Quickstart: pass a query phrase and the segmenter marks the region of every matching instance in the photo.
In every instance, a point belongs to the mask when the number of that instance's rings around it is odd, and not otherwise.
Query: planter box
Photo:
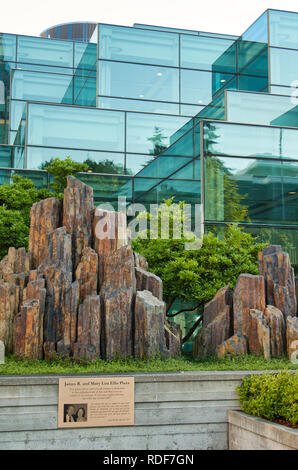
[[[228,432],[229,450],[298,450],[298,429],[294,429],[281,425],[273,423],[267,420],[248,415],[242,412],[229,410],[228,413]]]

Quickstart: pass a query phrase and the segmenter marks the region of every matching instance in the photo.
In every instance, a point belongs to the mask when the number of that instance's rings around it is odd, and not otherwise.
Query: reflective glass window
[[[16,59],[16,37],[15,35],[7,34],[0,33],[0,61],[15,61]]]
[[[58,158],[63,159],[70,156],[73,161],[87,164],[90,170],[94,173],[123,174],[124,172],[124,154],[108,152],[101,152],[85,150],[79,150],[41,147],[33,147],[27,146],[27,167],[33,169],[44,169],[53,159]]]
[[[86,77],[74,76],[74,104],[84,106],[96,106],[96,88],[97,84],[96,81],[96,77]]]
[[[74,66],[76,69],[77,73],[86,73],[88,74],[90,70],[96,69],[97,51],[97,44],[87,43],[80,43],[76,42],[74,45]]]
[[[72,104],[73,100],[73,81],[71,76],[51,73],[34,72],[23,70],[13,70],[12,80],[11,95],[13,99],[17,99],[35,101],[45,101],[63,103]]]
[[[251,93],[228,91],[227,94],[227,120],[233,122],[237,122],[285,126],[298,127],[298,109],[297,104],[287,97],[262,93]]]
[[[173,33],[161,32],[131,28],[106,25],[99,25],[99,59],[110,59],[120,61],[175,66],[179,66],[179,36]]]
[[[83,174],[79,174],[77,177],[86,184],[91,186],[94,191],[94,196],[95,206],[102,202],[117,201],[119,196],[126,197],[129,202],[132,197],[132,178],[116,175],[101,175],[89,173],[85,173]]]
[[[236,50],[234,41],[226,39],[212,38],[197,36],[181,36],[181,66],[187,68],[193,68],[197,69],[221,71],[229,73],[234,73],[236,70]]]
[[[273,46],[298,49],[298,14],[294,12],[290,12],[274,10],[269,10],[269,17],[270,39],[270,45]]]
[[[270,48],[270,67],[271,75],[270,79],[271,83],[275,85],[279,85],[292,86],[293,82],[297,84],[298,76],[298,50],[290,50],[274,48]]]
[[[69,41],[65,41],[22,36],[18,36],[18,42],[17,61],[21,62],[37,64],[44,64],[53,66],[68,67],[73,67],[73,42]]]
[[[99,78],[99,95],[118,97],[131,98],[149,100],[162,101],[179,102],[179,69],[160,67],[103,61],[99,61],[99,68],[100,73]]]
[[[221,155],[252,156],[266,158],[298,159],[298,150],[297,146],[298,130],[294,129],[287,129],[268,127],[231,124],[211,122],[204,124],[204,155]]]
[[[250,159],[245,159],[218,157],[206,157],[204,161],[205,195],[205,216],[207,221],[244,222],[252,222],[276,224],[297,224],[298,210],[298,179],[297,175],[298,167],[298,162],[287,162]]]
[[[155,115],[136,113],[127,113],[127,151],[137,153],[148,153],[156,156],[168,147],[170,136],[184,124],[189,119],[184,117],[174,116]]]
[[[28,121],[28,145],[36,145],[60,147],[96,150],[124,151],[124,113],[120,112],[79,107],[47,105],[35,104],[29,104]]]
[[[244,40],[249,41],[253,41],[263,43],[268,43],[268,20],[267,11],[265,11],[243,34],[241,37]]]

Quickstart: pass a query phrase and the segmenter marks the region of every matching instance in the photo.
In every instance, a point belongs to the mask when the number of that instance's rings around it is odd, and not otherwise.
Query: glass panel
[[[239,90],[250,91],[262,92],[268,85],[268,80],[267,78],[251,76],[243,75],[239,75],[238,80],[238,88]]]
[[[180,109],[180,114],[186,116],[192,117],[196,115],[203,109],[204,109],[204,106],[199,106],[187,105],[181,104]]]
[[[262,76],[268,78],[268,47],[256,49],[255,44],[259,45],[259,43],[250,43],[250,47],[247,47],[247,50],[243,51],[243,47],[241,50],[240,44],[244,44],[242,40],[239,44],[238,67],[239,71],[247,75],[252,74],[250,75]],[[259,50],[261,50],[264,49],[263,52],[259,53]]]
[[[270,48],[270,65],[271,75],[270,80],[272,84],[279,85],[292,86],[293,82],[297,83],[298,71],[298,51]]]
[[[14,167],[13,148],[9,146],[1,145],[0,146],[0,167],[5,168],[12,168]]]
[[[158,193],[158,203],[162,202],[164,199],[168,199],[174,196],[174,201],[177,203],[181,201],[190,204],[196,204],[201,202],[201,184],[199,181],[195,181],[171,180],[169,179],[164,181],[157,187]]]
[[[196,35],[199,33],[198,32],[194,30],[188,30],[175,28],[159,26],[148,25],[136,23],[134,23],[133,27],[138,28],[145,29],[158,30],[162,31],[175,32],[179,33]]]
[[[241,222],[241,221],[276,224],[297,224],[298,216],[298,162],[287,162],[237,158],[213,157],[207,157],[204,162],[205,174],[205,216],[207,221]]]
[[[48,186],[48,176],[47,172],[43,171],[39,171],[23,170],[19,169],[17,170],[13,170],[12,174],[17,174],[23,177],[30,179],[35,185],[38,189],[47,188]]]
[[[74,76],[74,95],[75,99],[74,104],[85,106],[96,106],[96,92],[97,82],[96,77],[86,77]]]
[[[98,99],[98,107],[105,109],[112,109],[130,111],[137,111],[150,113],[163,114],[172,114],[179,115],[179,104],[159,102],[155,101],[147,101],[139,99],[128,99],[114,98],[110,98],[99,96]]]
[[[235,73],[236,69],[236,57],[234,41],[225,39],[202,37],[186,36],[181,36],[181,66],[187,68],[192,68],[206,70],[212,70],[221,71],[229,73]],[[222,56],[226,52],[225,57]]]
[[[135,153],[148,153],[153,155],[157,155],[167,148],[169,145],[169,139],[172,134],[188,120],[188,118],[174,116],[154,115],[127,113],[127,151]]]
[[[265,11],[243,34],[241,37],[243,40],[250,41],[254,41],[262,43],[268,43],[268,22],[267,11]]]
[[[83,173],[78,175],[78,178],[85,183],[93,187],[94,193],[95,206],[102,202],[106,202],[113,201],[117,200],[119,196],[126,197],[129,202],[132,198],[132,181],[129,177],[113,175],[101,175],[90,173]]]
[[[73,42],[69,41],[28,37],[24,36],[18,36],[18,50],[17,61],[20,62],[51,65],[54,66],[69,67],[73,67]]]
[[[15,131],[17,131],[19,127],[21,119],[25,119],[26,103],[25,101],[19,101],[11,100],[10,117],[10,130]]]
[[[121,63],[106,61],[99,61],[99,94],[106,96],[130,98],[161,101],[179,102],[179,70],[171,68]]]
[[[203,105],[207,105],[212,99],[212,93],[216,91],[223,86],[223,84],[233,78],[233,75],[214,73],[201,71],[189,70],[185,70],[181,69],[181,100],[183,103],[187,103]]]
[[[227,120],[233,122],[237,122],[261,124],[283,126],[298,127],[298,108],[297,104],[293,104],[289,98],[287,97],[262,93],[251,93],[227,91]]]
[[[77,70],[75,71],[78,73],[87,73],[91,70],[95,68],[96,71],[97,49],[97,44],[87,43],[79,43],[75,42],[74,45],[74,66]]]
[[[22,70],[14,70],[12,76],[12,80],[11,95],[12,99],[28,100],[33,101],[44,101],[73,104],[73,86],[72,77],[68,75],[63,75],[50,73],[34,72]]]
[[[109,59],[121,61],[174,66],[179,66],[179,52],[178,50],[179,38],[178,34],[145,30],[134,28],[122,27],[107,25],[99,25],[99,59]]]
[[[15,61],[16,59],[16,37],[15,35],[7,34],[0,33],[0,60],[3,61]]]
[[[126,173],[129,174],[134,175],[140,171],[151,161],[153,157],[149,155],[126,155]]]
[[[296,87],[292,87],[280,86],[271,85],[271,93],[273,94],[277,94],[282,95],[291,96],[295,97],[296,100],[297,96],[297,91]]]
[[[63,74],[73,75],[73,68],[67,67],[61,67],[49,66],[44,64],[42,65],[27,63],[20,63],[20,61],[17,65],[17,69],[20,70],[27,70],[34,71],[47,72]]]
[[[273,46],[297,49],[298,45],[298,14],[294,12],[290,12],[273,10],[269,10],[269,17],[270,39],[270,45]]]
[[[136,199],[140,197],[143,193],[145,193],[161,181],[160,179],[152,178],[147,178],[135,177],[134,180],[134,199]],[[141,200],[137,202],[142,202],[142,200]],[[154,202],[154,196],[152,199],[153,199]]]
[[[218,119],[225,120],[225,97],[224,93],[221,93],[218,97],[214,99],[211,103],[198,113],[194,120],[196,124],[201,121],[202,118],[211,119]]]
[[[250,126],[212,122],[208,123],[204,123],[204,155],[221,155],[252,156],[266,158],[271,158],[298,159],[298,149],[297,144],[298,134],[298,130],[256,126]]]
[[[31,169],[44,169],[53,159],[58,158],[62,159],[70,156],[73,161],[87,164],[90,170],[94,173],[124,174],[124,154],[112,153],[108,153],[84,150],[84,151],[69,149],[50,148],[42,147],[33,147],[27,146],[27,167]]]
[[[124,151],[124,113],[120,112],[78,107],[48,105],[36,104],[29,104],[28,121],[28,145],[36,145],[82,149],[99,150]]]

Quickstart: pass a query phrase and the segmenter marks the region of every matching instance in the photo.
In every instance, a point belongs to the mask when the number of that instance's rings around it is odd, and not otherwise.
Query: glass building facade
[[[292,263],[298,267],[298,13],[273,10],[267,10],[239,37],[228,35],[136,24],[132,28],[98,23],[87,43],[76,37],[34,37],[6,34],[0,34],[0,183],[10,182],[14,173],[29,176],[39,188],[49,185],[49,176],[42,168],[53,158],[69,156],[76,161],[88,163],[91,172],[79,175],[82,180],[94,187],[95,202],[116,202],[119,195],[126,196],[128,202],[157,203],[170,197],[190,203],[203,203],[204,231],[212,231],[221,236],[227,223],[238,223],[261,240],[281,244],[290,254]]]

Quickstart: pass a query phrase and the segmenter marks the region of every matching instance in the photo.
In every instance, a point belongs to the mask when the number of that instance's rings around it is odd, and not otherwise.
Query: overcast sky
[[[50,26],[66,22],[77,21],[91,21],[132,26],[135,22],[155,25],[166,26],[203,31],[240,35],[265,9],[272,8],[293,11],[298,11],[298,5],[297,0],[251,0],[245,1],[235,0],[91,0],[1,0],[2,4],[0,19],[0,32],[38,36],[40,32]]]

